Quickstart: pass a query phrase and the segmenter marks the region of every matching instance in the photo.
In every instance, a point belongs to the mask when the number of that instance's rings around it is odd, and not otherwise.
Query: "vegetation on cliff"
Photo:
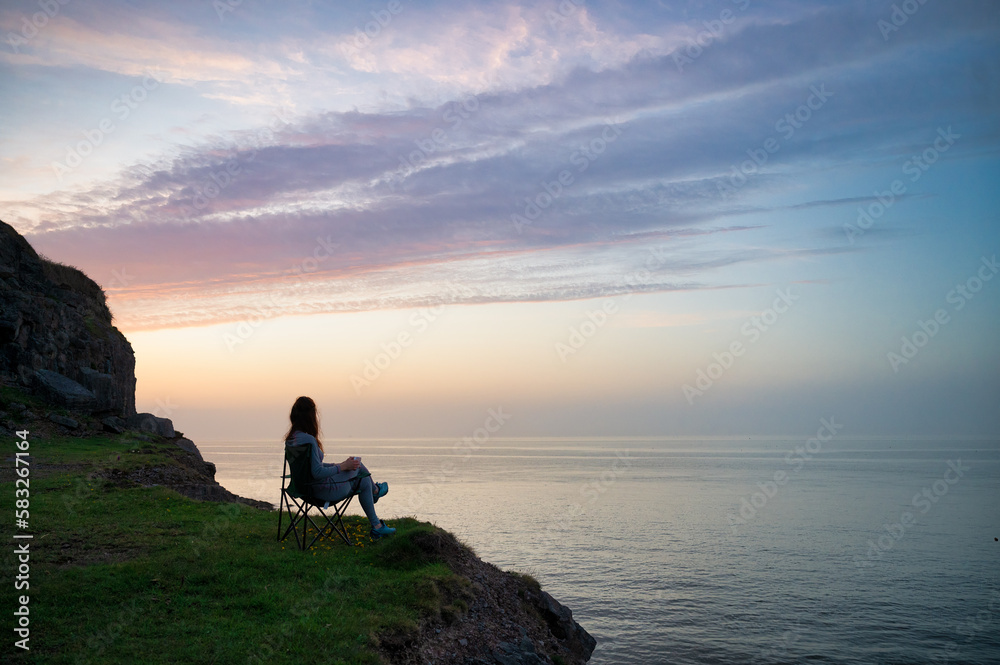
[[[80,270],[41,257],[15,229],[0,220],[0,381],[39,395],[46,395],[53,404],[72,407],[89,412],[126,418],[135,414],[135,361],[132,346],[112,322],[113,318],[102,288]]]
[[[398,535],[371,543],[361,516],[346,520],[360,546],[323,542],[307,552],[298,552],[293,541],[276,542],[277,513],[242,503],[191,500],[167,484],[173,477],[188,485],[199,460],[173,440],[133,431],[119,435],[72,437],[30,432],[30,590],[16,592],[10,583],[0,591],[0,607],[16,607],[17,594],[30,593],[31,651],[23,652],[6,639],[2,648],[4,662],[45,663],[396,663],[423,662],[433,653],[437,662],[583,662],[594,646],[578,639],[586,635],[531,578],[503,572],[482,561],[447,532],[411,518],[392,521]],[[14,497],[13,443],[4,452],[0,494]],[[12,546],[0,555],[4,571],[18,567]],[[4,387],[0,406],[30,398]]]

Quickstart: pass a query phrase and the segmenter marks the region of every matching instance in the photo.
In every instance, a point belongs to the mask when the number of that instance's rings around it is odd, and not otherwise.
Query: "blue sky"
[[[991,2],[870,2],[458,3],[105,3],[76,0],[61,5],[14,1],[0,11],[0,78],[7,99],[0,116],[2,215],[47,256],[82,268],[106,288],[117,322],[138,350],[140,408],[167,410],[205,436],[222,436],[239,422],[249,431],[279,417],[301,391],[316,394],[352,435],[461,433],[472,415],[500,403],[518,409],[510,434],[795,433],[809,431],[820,417],[841,416],[854,434],[997,434],[1000,358],[996,342],[1000,280],[983,282],[974,297],[948,296],[997,255],[1000,10]],[[355,378],[402,332],[412,341],[369,386]],[[949,319],[904,365],[891,359],[942,308]],[[745,347],[701,395],[688,390],[736,342]],[[589,319],[595,333],[567,353],[572,334]],[[413,325],[429,312],[441,312],[426,329]],[[284,377],[285,368],[300,364],[306,376]],[[788,311],[769,311],[784,292]]]

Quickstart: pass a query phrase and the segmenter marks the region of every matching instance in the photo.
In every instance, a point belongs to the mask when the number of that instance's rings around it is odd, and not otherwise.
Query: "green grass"
[[[31,441],[30,514],[30,653],[13,647],[13,612],[18,606],[12,580],[17,564],[10,535],[17,532],[10,514],[7,543],[0,558],[6,577],[0,596],[7,629],[0,660],[12,663],[341,663],[381,663],[376,651],[380,638],[394,640],[413,634],[422,618],[453,619],[464,611],[468,583],[418,546],[419,535],[434,532],[437,527],[408,518],[392,522],[399,530],[396,536],[376,543],[367,540],[367,522],[358,516],[345,520],[359,547],[323,541],[307,552],[298,551],[292,539],[276,543],[277,514],[240,505],[192,501],[165,487],[119,487],[94,474],[102,469],[176,463],[169,453],[171,444],[142,442],[126,436],[87,439],[61,438]],[[13,513],[15,488],[8,469],[0,486],[0,494]],[[15,452],[14,442],[6,442],[5,458]]]
[[[43,409],[46,405],[41,399],[27,393],[21,389],[9,386],[0,385],[0,410],[4,410],[8,409],[11,403],[19,403],[33,409]]]
[[[93,301],[100,308],[98,309],[110,324],[111,318],[110,312],[107,307],[106,295],[101,287],[78,268],[57,262],[40,255],[39,256],[45,276],[58,286],[63,286]]]
[[[87,315],[84,320],[84,324],[88,331],[94,336],[99,338],[103,336],[102,331],[96,319],[93,316]]]

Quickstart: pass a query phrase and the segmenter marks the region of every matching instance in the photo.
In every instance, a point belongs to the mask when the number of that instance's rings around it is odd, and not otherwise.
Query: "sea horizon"
[[[387,521],[409,515],[449,530],[491,564],[531,574],[574,612],[574,617],[598,639],[593,664],[654,663],[690,664],[818,662],[839,663],[937,662],[961,644],[962,662],[988,664],[1000,650],[1000,639],[979,628],[971,637],[941,625],[941,615],[958,625],[984,611],[990,622],[1000,620],[1000,587],[995,574],[1000,528],[993,509],[1000,498],[1000,438],[884,437],[877,439],[843,435],[826,442],[810,456],[803,437],[747,439],[743,437],[494,437],[476,450],[455,450],[453,438],[389,439],[327,439],[329,453],[360,454],[378,480],[388,480],[391,492],[377,505]],[[276,503],[282,455],[264,440],[199,445],[206,459],[216,463],[219,482],[236,493]],[[911,579],[906,590],[885,597],[877,580]]]

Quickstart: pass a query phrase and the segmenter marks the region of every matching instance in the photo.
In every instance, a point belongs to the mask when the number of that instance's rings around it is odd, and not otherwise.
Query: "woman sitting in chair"
[[[285,438],[287,446],[311,445],[311,473],[313,482],[303,489],[320,502],[336,502],[350,496],[359,475],[358,494],[359,501],[372,526],[371,536],[376,538],[393,534],[395,529],[387,526],[375,513],[374,503],[388,492],[388,483],[373,483],[370,474],[358,457],[350,457],[339,464],[323,463],[324,449],[318,438],[319,426],[316,405],[310,397],[301,396],[294,402],[290,414],[290,428]]]

